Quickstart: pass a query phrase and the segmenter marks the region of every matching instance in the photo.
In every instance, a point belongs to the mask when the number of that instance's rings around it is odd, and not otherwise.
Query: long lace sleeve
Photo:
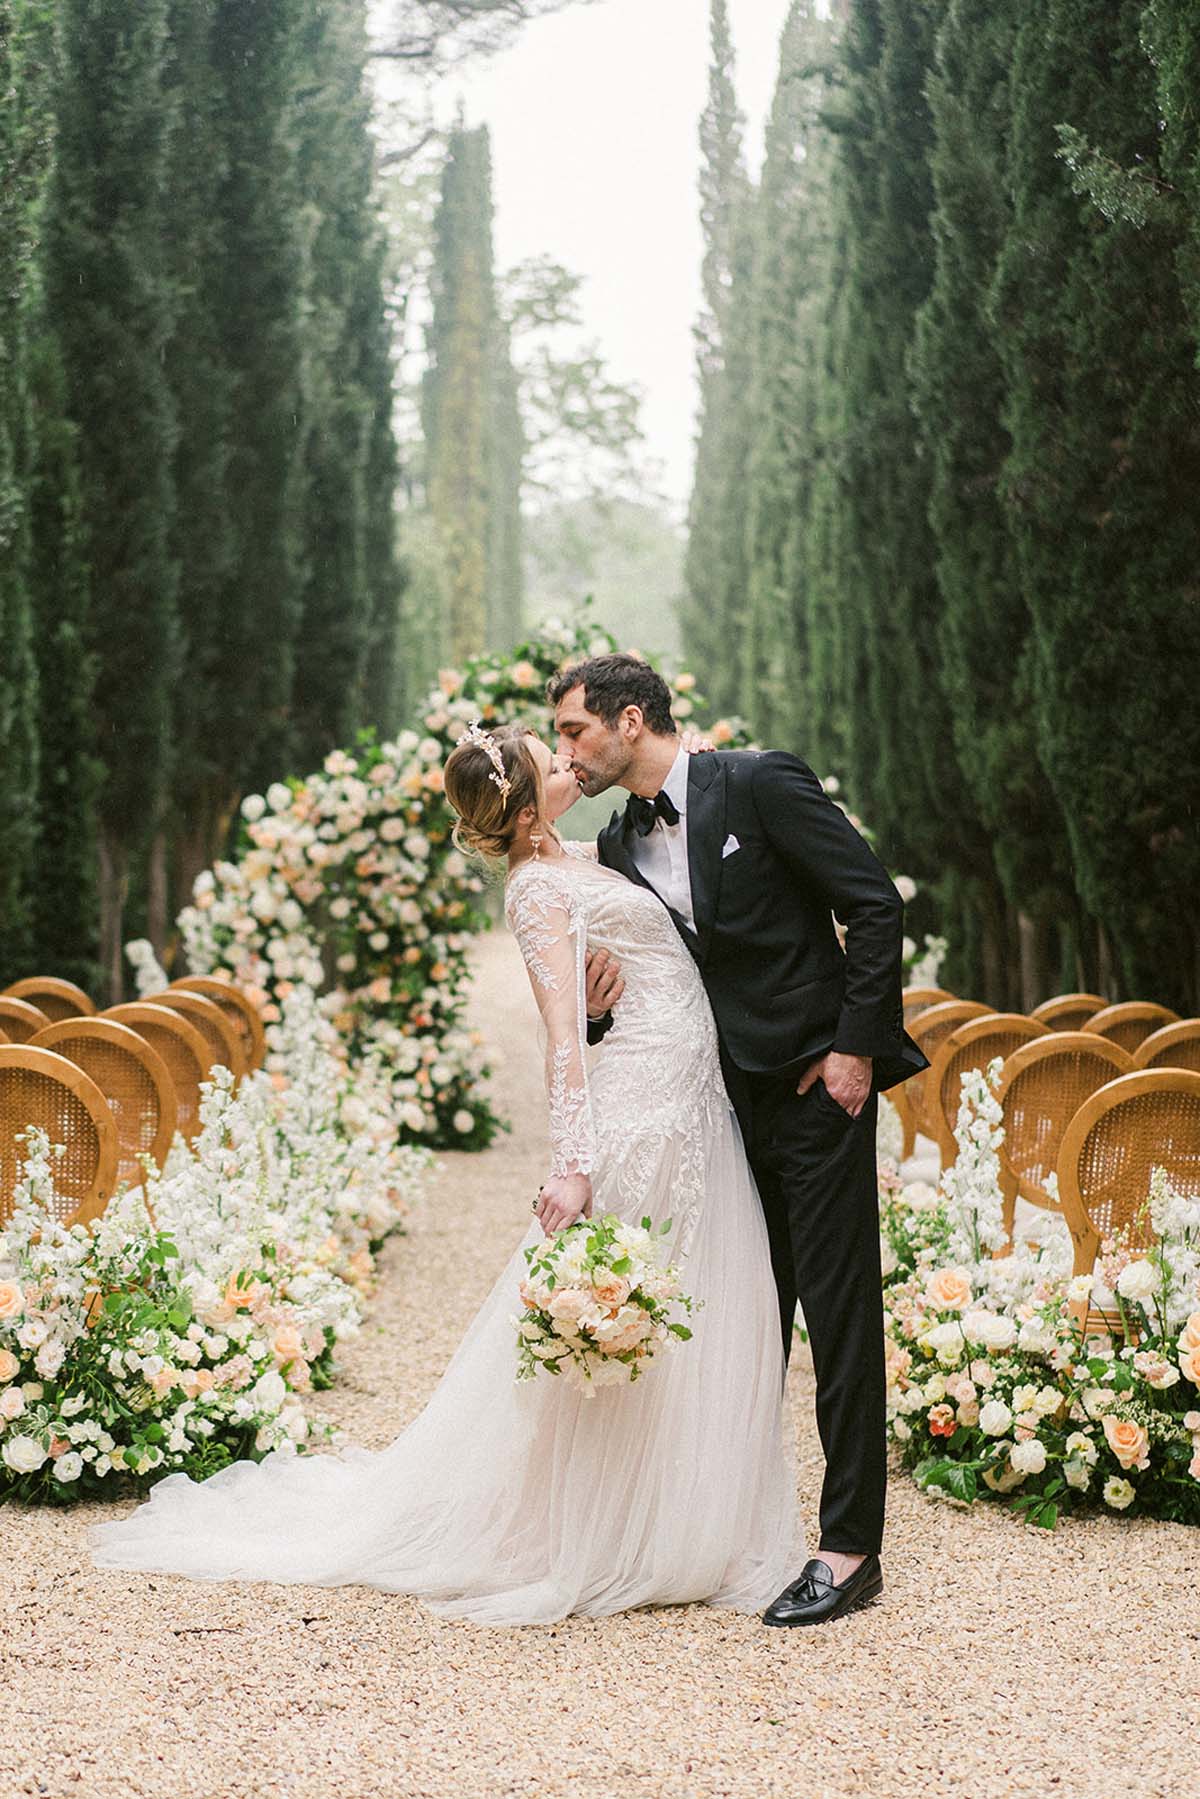
[[[582,906],[570,880],[553,870],[528,867],[511,880],[506,901],[506,916],[522,952],[546,1031],[546,1081],[550,1115],[551,1175],[591,1174],[594,1160],[594,1134],[585,1060],[586,1036],[586,923]]]

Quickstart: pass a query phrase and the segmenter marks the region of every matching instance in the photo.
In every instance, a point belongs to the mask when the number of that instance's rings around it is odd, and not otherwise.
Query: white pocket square
[[[722,859],[726,858],[741,848],[739,841],[735,835],[731,834],[727,838],[722,849]]]

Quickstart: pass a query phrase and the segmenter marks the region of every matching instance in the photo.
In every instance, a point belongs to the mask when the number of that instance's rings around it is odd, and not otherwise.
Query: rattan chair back
[[[1066,1128],[1085,1099],[1115,1078],[1132,1071],[1132,1060],[1120,1046],[1093,1033],[1051,1031],[1017,1049],[1006,1059],[997,1093],[1004,1115],[1004,1138],[999,1150],[1006,1234],[1012,1239],[1017,1196],[1042,1209],[1061,1211],[1061,1207],[1045,1184],[1047,1177],[1056,1174],[1058,1157]]]
[[[1163,1166],[1173,1186],[1189,1196],[1200,1196],[1200,1072],[1161,1068],[1126,1074],[1102,1087],[1083,1103],[1066,1128],[1057,1165],[1060,1203],[1075,1242],[1074,1273],[1091,1274],[1103,1240],[1128,1227],[1131,1247],[1144,1247],[1153,1240],[1147,1204],[1151,1175],[1155,1166]],[[1082,1306],[1078,1313],[1088,1329],[1120,1329],[1120,1319]]]
[[[4,1030],[9,1041],[15,1044],[26,1044],[52,1021],[39,1007],[24,999],[17,997],[0,996],[0,1027]]]
[[[3,997],[22,998],[38,1007],[52,1023],[63,1017],[97,1014],[96,1004],[84,990],[75,983],[55,977],[27,977],[14,983],[4,990]]]
[[[902,1130],[902,1159],[907,1159],[914,1151],[917,1125],[914,1109],[908,1091],[909,1082],[902,1082],[888,1091],[886,1097],[896,1110]],[[915,987],[903,991],[903,1014],[904,1026],[907,1031],[916,1018],[936,1004],[952,1001],[956,997],[947,990],[935,987]]]
[[[1121,1046],[1132,1056],[1148,1036],[1167,1024],[1179,1022],[1179,1015],[1167,1007],[1150,1002],[1130,1001],[1107,1006],[1092,1016],[1081,1028],[1107,1037]]]
[[[225,1010],[213,1000],[201,994],[172,987],[146,996],[151,1003],[169,1008],[188,1019],[202,1033],[209,1045],[214,1061],[229,1068],[237,1081],[246,1071],[247,1065],[238,1031]]]
[[[119,1146],[118,1181],[136,1186],[145,1179],[140,1157],[147,1155],[161,1167],[176,1129],[177,1103],[170,1070],[153,1046],[129,1026],[103,1016],[61,1020],[40,1033],[33,1046],[55,1050],[85,1070],[104,1094],[116,1122]]]
[[[932,1064],[941,1045],[960,1025],[989,1013],[990,1009],[978,1002],[957,1000],[938,1002],[916,1016],[909,1027],[909,1033]],[[916,1129],[936,1141],[938,1136],[938,1119],[940,1115],[936,1093],[931,1081],[932,1067],[912,1077],[905,1085]]]
[[[215,1058],[207,1040],[192,1022],[171,1008],[140,1001],[127,1003],[111,1008],[103,1015],[134,1030],[156,1050],[169,1071],[174,1089],[177,1109],[176,1128],[189,1143],[200,1129],[201,1083],[208,1079]]]
[[[992,1013],[964,1022],[943,1040],[933,1060],[929,1083],[930,1091],[935,1094],[938,1110],[936,1134],[944,1168],[952,1166],[959,1152],[954,1131],[962,1098],[962,1076],[972,1070],[985,1070],[996,1057],[1005,1059],[1020,1047],[1046,1034],[1048,1027],[1022,1014],[1014,1013]]]
[[[1134,1069],[1168,1067],[1181,1068],[1200,1072],[1200,1018],[1190,1018],[1163,1026],[1145,1039],[1133,1055]]]
[[[908,1029],[915,1018],[934,1005],[955,1000],[957,996],[948,990],[936,987],[916,987],[905,989],[902,996],[904,1028]]]
[[[115,1188],[118,1153],[117,1127],[104,1096],[91,1077],[73,1062],[49,1050],[22,1045],[0,1046],[0,1224],[12,1214],[14,1189],[29,1148],[17,1136],[31,1125],[44,1128],[52,1144],[63,1144],[65,1153],[53,1162],[54,1188],[62,1203],[61,1223],[84,1222],[102,1213]]]
[[[232,983],[212,976],[188,976],[172,982],[169,991],[190,991],[199,993],[215,1002],[225,1013],[237,1032],[247,1069],[255,1069],[261,1066],[266,1054],[266,1040],[264,1024],[258,1007],[244,991]]]
[[[1099,995],[1081,992],[1058,995],[1048,999],[1032,1009],[1029,1015],[1056,1031],[1078,1031],[1086,1022],[1109,1003]]]

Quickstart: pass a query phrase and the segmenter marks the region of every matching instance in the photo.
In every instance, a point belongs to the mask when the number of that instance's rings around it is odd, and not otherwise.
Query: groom
[[[625,786],[631,797],[599,836],[600,861],[660,895],[698,965],[718,1024],[724,1073],[764,1206],[787,1358],[799,1298],[817,1371],[817,1423],[826,1459],[819,1554],[766,1611],[765,1623],[786,1626],[821,1623],[867,1604],[882,1592],[880,1561],[885,1489],[885,1388],[875,1146],[877,1094],[928,1065],[902,1027],[902,901],[882,866],[803,761],[782,751],[686,755],[676,734],[666,682],[636,657],[609,654],[573,665],[549,682],[561,755],[569,756],[585,795]],[[611,974],[599,971],[589,984],[589,1013]],[[847,932],[844,953],[833,924],[835,914]],[[606,1019],[590,1029],[594,1041],[609,1027]]]

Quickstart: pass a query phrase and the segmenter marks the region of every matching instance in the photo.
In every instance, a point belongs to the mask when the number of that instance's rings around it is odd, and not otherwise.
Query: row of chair
[[[145,999],[98,1011],[88,995],[72,983],[48,977],[24,979],[0,994],[0,1223],[11,1209],[13,1189],[25,1151],[17,1138],[31,1124],[41,1125],[66,1152],[55,1164],[55,1184],[72,1222],[100,1215],[119,1182],[139,1183],[144,1155],[161,1165],[177,1132],[190,1142],[200,1127],[201,1084],[218,1062],[230,1068],[236,1079],[262,1063],[266,1045],[262,1020],[254,1003],[229,981],[187,976]]]
[[[931,1059],[931,1067],[895,1093],[909,1155],[917,1131],[936,1141],[945,1167],[958,1154],[953,1129],[961,1101],[961,1074],[1003,1058],[997,1097],[1004,1113],[1004,1139],[999,1152],[1006,1233],[1013,1240],[1017,1200],[1063,1214],[1075,1244],[1075,1273],[1091,1273],[1103,1239],[1125,1228],[1144,1246],[1150,1239],[1146,1202],[1152,1169],[1162,1165],[1175,1186],[1188,1194],[1200,1193],[1200,1019],[1183,1020],[1147,1002],[1108,1007],[1091,995],[1066,995],[1029,1015],[993,1012],[935,989],[914,989],[905,994],[906,1027]],[[1110,1328],[1114,1320],[1093,1310],[1089,1328]],[[1078,1003],[1097,1003],[1080,1028]]]

